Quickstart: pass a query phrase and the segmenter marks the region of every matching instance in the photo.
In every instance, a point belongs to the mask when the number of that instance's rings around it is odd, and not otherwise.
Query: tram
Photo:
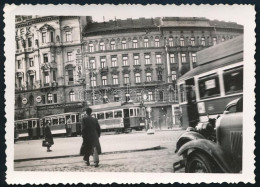
[[[145,128],[145,108],[140,108],[140,106],[138,105],[133,104],[127,105],[123,105],[122,106],[120,102],[116,103],[111,103],[99,105],[96,105],[91,107],[93,111],[92,114],[93,117],[97,118],[100,125],[102,131],[109,131],[128,132],[132,130],[132,129],[137,130],[141,130]]]
[[[183,129],[189,126],[194,127],[200,121],[207,121],[209,117],[214,118],[218,115],[222,114],[227,104],[231,101],[242,96],[243,94],[243,36],[238,36],[238,37],[198,52],[197,57],[198,66],[180,77],[177,83],[179,96],[180,106],[182,113],[182,119]]]
[[[50,128],[53,135],[56,135],[63,134],[61,135],[68,134],[68,130],[67,126],[69,117],[71,120],[71,134],[72,136],[76,136],[81,134],[81,128],[80,117],[80,113],[76,112],[71,112],[69,113],[65,113],[52,115],[46,116],[41,119],[41,124],[44,125],[49,122],[50,124]]]
[[[19,139],[35,139],[40,137],[43,136],[43,131],[41,126],[40,125],[40,119],[38,118],[28,118],[30,119],[16,120],[15,123],[15,129],[16,140],[19,136]]]

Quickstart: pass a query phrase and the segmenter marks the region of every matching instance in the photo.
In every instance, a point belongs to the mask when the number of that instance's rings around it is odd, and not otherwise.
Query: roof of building
[[[200,74],[232,64],[243,61],[243,35],[242,35],[235,38],[222,43],[208,48],[198,52],[197,55],[198,66],[180,77],[178,81],[186,80]]]
[[[203,27],[228,28],[243,29],[243,26],[233,22],[227,22],[214,20],[210,20],[205,18],[197,17],[167,17],[161,18],[157,17],[155,18],[145,18],[133,19],[129,18],[125,20],[118,19],[106,21],[107,22],[92,22],[88,24],[87,25],[84,29],[83,31],[83,35],[96,32],[102,31],[106,31],[123,30],[137,28],[142,28],[175,27]]]

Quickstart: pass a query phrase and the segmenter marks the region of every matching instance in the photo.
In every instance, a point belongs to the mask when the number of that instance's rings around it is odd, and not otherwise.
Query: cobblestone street
[[[174,153],[176,141],[179,136],[184,131],[160,131],[152,135],[147,135],[143,132],[143,137],[147,136],[155,141],[160,145],[161,149],[157,150],[153,150],[136,152],[132,152],[113,154],[106,154],[100,155],[100,166],[97,168],[94,167],[93,162],[91,162],[91,166],[86,166],[81,157],[71,157],[55,159],[33,160],[32,161],[16,162],[14,164],[16,171],[77,171],[100,172],[159,172],[157,173],[166,172],[173,172],[172,166],[173,162],[181,159]],[[134,139],[135,135],[131,134],[126,134],[122,136],[124,136],[133,139],[133,143],[137,143]],[[109,138],[116,138],[117,135],[110,135]]]

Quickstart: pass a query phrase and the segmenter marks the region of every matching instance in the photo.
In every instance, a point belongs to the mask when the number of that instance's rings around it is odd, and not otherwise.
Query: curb
[[[65,155],[59,156],[45,157],[31,158],[19,159],[15,159],[14,162],[18,162],[31,161],[35,160],[52,159],[62,158],[71,157],[79,157],[83,155],[75,154],[73,155]],[[156,146],[154,147],[142,149],[131,150],[115,151],[107,152],[100,154],[103,155],[111,154],[122,153],[139,152],[144,151],[155,150],[159,150],[163,148],[160,146]]]

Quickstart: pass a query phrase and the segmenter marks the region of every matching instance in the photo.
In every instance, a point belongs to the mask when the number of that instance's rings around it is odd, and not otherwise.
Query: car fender
[[[189,131],[184,133],[178,138],[180,139],[177,140],[175,153],[177,153],[182,146],[186,143],[193,140],[201,139],[205,139],[205,137],[199,133],[193,131]]]
[[[198,150],[205,153],[213,159],[223,172],[228,173],[232,173],[232,168],[230,167],[230,163],[232,163],[232,162],[231,158],[227,156],[219,145],[209,140],[205,139],[198,139],[189,142],[182,146],[178,152],[178,154],[179,156],[185,153],[187,153],[188,150],[193,150],[191,151]]]

